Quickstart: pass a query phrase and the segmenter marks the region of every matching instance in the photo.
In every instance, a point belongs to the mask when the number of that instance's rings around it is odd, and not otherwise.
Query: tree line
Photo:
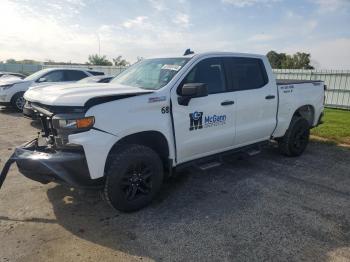
[[[311,61],[311,54],[302,52],[298,52],[294,54],[290,55],[285,53],[278,53],[274,51],[271,51],[267,53],[267,58],[268,58],[271,65],[273,69],[314,69],[314,67],[310,65]]]
[[[267,57],[273,69],[315,69],[311,64],[311,53],[298,52],[290,55],[285,53],[279,53],[272,50],[267,53]],[[120,55],[110,61],[105,55],[91,54],[93,55],[89,55],[88,60],[85,64],[74,63],[68,62],[56,62],[52,60],[48,60],[44,62],[44,64],[53,65],[57,64],[84,65],[115,66],[125,67],[130,65],[130,62],[125,59]],[[43,63],[38,61],[27,59],[21,60],[9,59],[5,63],[20,64],[41,64]],[[137,57],[138,62],[143,59],[142,57]]]
[[[34,64],[55,65],[90,65],[111,66],[116,66],[125,67],[130,65],[130,62],[123,58],[121,55],[116,57],[112,59],[112,61],[108,60],[106,56],[104,55],[101,56],[97,54],[93,54],[88,56],[88,61],[84,63],[61,62],[57,62],[53,60],[49,59],[43,62],[30,59],[16,60],[12,58],[8,59],[4,61],[0,61],[0,63],[17,64]],[[144,59],[141,57],[137,57],[138,61]]]

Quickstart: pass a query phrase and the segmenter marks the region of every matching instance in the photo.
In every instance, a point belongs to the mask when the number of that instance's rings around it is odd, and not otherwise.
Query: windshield
[[[161,88],[167,84],[176,74],[189,60],[189,58],[158,58],[156,59],[149,59],[143,60],[133,65],[113,79],[110,83],[117,83],[125,85],[147,89],[156,90]]]
[[[39,78],[37,77],[41,77],[45,72],[49,71],[49,69],[44,69],[39,71],[38,71],[32,74],[25,78],[23,79],[26,80],[35,80]]]

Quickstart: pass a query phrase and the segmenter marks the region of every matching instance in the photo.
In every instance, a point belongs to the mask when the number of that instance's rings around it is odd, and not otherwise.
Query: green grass
[[[323,119],[324,123],[316,128],[312,129],[311,134],[315,136],[321,137],[335,142],[340,143],[350,144],[350,111],[334,109],[325,109],[325,114]]]

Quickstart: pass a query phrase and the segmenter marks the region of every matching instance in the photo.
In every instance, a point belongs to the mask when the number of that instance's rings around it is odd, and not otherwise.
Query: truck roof
[[[149,57],[152,58],[190,58],[194,57],[211,56],[230,56],[243,57],[247,57],[262,58],[266,57],[265,55],[248,53],[229,52],[217,51],[209,51],[211,52],[206,52],[196,53],[188,55],[174,56],[165,56]]]

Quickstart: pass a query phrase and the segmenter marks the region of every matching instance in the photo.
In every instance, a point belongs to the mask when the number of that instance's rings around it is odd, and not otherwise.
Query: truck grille
[[[42,137],[46,138],[47,142],[52,145],[56,147],[62,147],[66,144],[68,143],[68,134],[59,134],[59,130],[56,129],[53,120],[54,113],[52,112],[51,111],[49,107],[42,106],[35,103],[30,104],[32,105],[33,109],[37,111],[39,114],[40,119],[42,128]]]

